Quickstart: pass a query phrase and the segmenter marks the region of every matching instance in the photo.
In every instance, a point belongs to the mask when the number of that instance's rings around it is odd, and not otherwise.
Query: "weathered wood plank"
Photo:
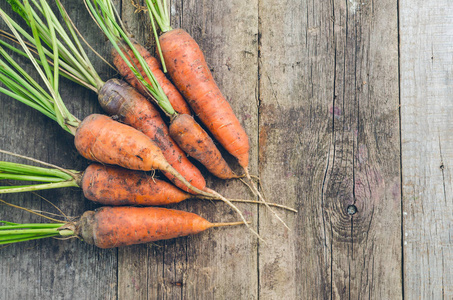
[[[257,105],[258,61],[258,4],[257,0],[247,1],[204,1],[184,0],[175,2],[174,24],[188,31],[199,44],[205,55],[206,60],[219,87],[226,97],[249,136],[251,150],[250,157],[251,172],[255,174],[257,165],[258,109]],[[183,299],[258,299],[257,250],[256,238],[244,227],[237,227],[212,231],[202,235],[191,238],[188,243],[187,269],[186,276],[189,284],[183,292]],[[233,213],[228,207],[222,204],[204,205],[200,203],[196,210],[211,221],[227,221],[238,220],[237,214]],[[227,196],[237,198],[249,198],[252,196],[239,181],[222,182],[217,180],[209,180],[207,184]],[[253,223],[254,228],[257,224],[257,207],[241,205],[239,207]],[[237,166],[237,162],[229,157],[230,165]]]
[[[189,299],[253,299],[257,297],[257,266],[256,245],[253,236],[243,227],[214,230],[192,237],[157,243],[142,247],[137,247],[134,252],[119,250],[119,293],[123,298],[132,297],[139,299],[147,293],[149,299],[172,299],[176,298]],[[257,109],[255,96],[257,85],[257,41],[258,29],[257,4],[254,0],[246,3],[239,1],[225,3],[221,1],[206,2],[194,1],[170,1],[170,5],[173,28],[183,28],[192,34],[206,54],[206,59],[219,86],[227,97],[250,136],[254,160],[251,164],[252,172],[256,166],[257,154]],[[205,202],[191,201],[174,207],[196,213],[212,221],[226,221],[237,220],[236,214],[232,213],[228,207],[221,203],[213,204]],[[134,13],[135,9],[128,1],[123,1],[122,10],[123,16],[129,28],[140,42],[150,45],[149,21],[143,15]],[[208,186],[227,196],[238,198],[250,198],[250,194],[240,182],[225,182],[212,178],[201,166],[200,168],[207,179]],[[147,278],[142,277],[136,286],[123,284],[131,280],[131,275],[142,271],[148,268]],[[256,207],[241,205],[241,209],[247,211],[247,217],[256,220]],[[129,267],[130,261],[134,261],[134,268]],[[228,161],[238,165],[230,156]]]
[[[260,232],[271,240],[268,247],[260,247],[260,298],[267,299],[283,298],[290,299],[335,298],[396,299],[402,297],[401,264],[399,145],[397,28],[396,1],[365,2],[361,1],[302,2],[292,1],[287,2],[262,0],[260,4],[260,150],[260,175],[271,199],[282,199],[289,205],[296,205],[301,211],[291,223],[292,232],[286,232],[266,213],[260,213]],[[354,214],[352,204],[358,210]]]
[[[453,124],[451,120],[453,115],[452,95],[453,87],[451,83],[453,50],[453,3],[447,0],[439,1],[404,1],[400,1],[401,85],[403,197],[404,253],[404,290],[406,299],[451,299],[453,295],[453,274],[451,270],[453,263],[453,246],[451,238],[453,232],[452,221],[453,210],[452,191],[453,135]]]
[[[0,248],[0,299],[68,299],[72,298],[89,299],[116,299],[117,289],[117,250],[101,250],[77,240],[63,241],[49,239]],[[73,137],[65,132],[55,123],[39,113],[1,94],[0,99],[0,148],[29,156],[67,168],[82,170],[87,166],[87,161],[76,153],[73,143]],[[80,118],[94,112],[99,112],[96,95],[63,79],[61,85],[62,96],[70,111]],[[68,216],[80,216],[84,211],[95,208],[94,204],[84,199],[80,190],[73,188],[38,193],[56,205]],[[69,1],[63,1],[80,30],[94,47],[104,54],[106,49],[87,13],[76,3]],[[30,208],[58,213],[50,205],[30,193],[25,193],[1,197],[12,203]],[[45,222],[45,219],[2,205],[0,209],[0,219],[16,222]],[[90,54],[91,59],[95,62],[95,66],[103,76],[114,74],[95,55]],[[0,7],[11,13],[6,2],[2,0]],[[27,60],[22,60],[28,71],[33,69]],[[18,160],[1,154],[0,159],[16,161]],[[5,29],[3,22],[1,28]]]

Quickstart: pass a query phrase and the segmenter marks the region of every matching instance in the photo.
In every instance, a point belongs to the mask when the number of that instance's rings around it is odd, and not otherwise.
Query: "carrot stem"
[[[74,181],[76,180],[70,180],[70,181],[41,184],[31,185],[27,186],[11,187],[0,187],[0,194],[14,193],[25,192],[35,191],[42,190],[53,189],[67,187],[79,187],[79,185]]]

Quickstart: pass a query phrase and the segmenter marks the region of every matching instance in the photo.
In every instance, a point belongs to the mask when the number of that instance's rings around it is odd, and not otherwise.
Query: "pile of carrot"
[[[210,137],[191,114],[192,110],[214,137],[230,154],[237,158],[256,195],[269,207],[252,181],[248,171],[249,145],[247,134],[215,82],[198,45],[184,30],[171,29],[165,1],[146,0],[149,15],[154,17],[163,33],[157,42],[162,65],[125,30],[110,0],[83,0],[93,18],[112,43],[112,54],[114,65],[126,81],[111,79],[104,82],[96,72],[77,37],[79,33],[59,1],[55,0],[67,26],[66,31],[58,22],[46,1],[33,1],[34,8],[27,0],[8,0],[14,10],[25,20],[33,34],[29,34],[0,9],[0,15],[12,33],[1,32],[12,44],[0,40],[0,53],[4,60],[0,60],[0,80],[5,86],[0,91],[38,110],[55,121],[74,136],[75,147],[82,156],[94,162],[83,173],[57,168],[47,169],[0,162],[0,178],[29,180],[39,175],[44,184],[2,189],[0,193],[28,191],[67,186],[81,187],[86,198],[107,205],[165,205],[196,197],[224,201],[239,213],[243,222],[227,223],[211,223],[195,214],[162,208],[142,207],[104,207],[94,212],[86,212],[78,222],[59,223],[54,226],[12,223],[0,227],[0,244],[10,243],[55,236],[76,236],[101,248],[109,248],[178,237],[197,233],[212,227],[243,224],[249,224],[239,210],[230,201],[208,187],[200,172],[188,159],[185,153],[202,163],[212,174],[223,179],[239,178],[226,162]],[[99,102],[107,113],[116,116],[115,120],[105,115],[93,114],[80,121],[67,110],[58,92],[60,74],[98,93]],[[30,58],[45,85],[45,90],[25,73],[3,47]],[[179,189],[167,182],[152,178],[142,171],[161,170]],[[169,128],[151,102],[155,103],[169,119]],[[164,73],[167,68],[174,86]],[[20,44],[21,48],[15,48],[14,43]]]

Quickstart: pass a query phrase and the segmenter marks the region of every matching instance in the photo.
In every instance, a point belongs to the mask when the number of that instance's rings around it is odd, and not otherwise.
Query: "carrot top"
[[[79,187],[82,173],[78,171],[67,170],[54,165],[50,164],[28,157],[2,150],[0,150],[0,153],[11,155],[47,166],[48,168],[40,167],[24,164],[2,161],[0,161],[0,180],[30,181],[40,183],[0,186],[0,194],[23,192],[42,190],[66,187]]]
[[[0,226],[0,245],[15,243],[33,240],[46,238],[53,237],[61,237],[74,236],[74,231],[70,229],[64,227],[66,223],[37,223],[25,224],[15,223],[4,221],[0,221],[0,223],[5,225]]]
[[[12,8],[25,20],[29,27],[35,22],[36,32],[39,37],[49,49],[41,47],[45,57],[39,56],[40,60],[38,62],[42,64],[41,59],[46,59],[51,62],[55,60],[55,54],[58,53],[59,63],[55,68],[59,67],[62,75],[96,92],[101,89],[104,84],[99,75],[95,70],[78,38],[78,31],[59,0],[57,0],[57,6],[61,14],[66,25],[67,31],[62,25],[57,17],[51,9],[47,1],[33,1],[33,6],[22,0],[8,0]],[[37,54],[39,45],[34,37],[29,34],[16,23],[11,23],[14,27],[22,36],[27,42],[26,44],[31,51]],[[26,55],[26,53],[1,40],[2,45],[22,55]],[[10,34],[2,31],[3,36],[17,43],[17,38]],[[57,34],[51,36],[52,27]],[[24,13],[26,8],[32,12],[29,14]],[[88,44],[87,45],[97,54]]]
[[[107,37],[115,49],[141,84],[145,87],[152,99],[154,99],[156,103],[169,117],[176,113],[171,104],[147,63],[134,46],[130,39],[130,34],[119,23],[121,22],[115,9],[110,0],[84,0],[85,3],[92,16],[98,25]],[[150,80],[151,84],[147,82],[138,69],[132,62],[133,60],[127,58],[125,52],[119,45],[122,40],[132,51],[146,75],[146,77]]]
[[[58,47],[54,48],[52,65],[53,64],[55,68],[51,68],[47,60],[42,42],[38,34],[38,25],[33,18],[31,18],[30,25],[39,60],[36,59],[28,48],[19,31],[18,26],[4,11],[0,9],[0,16],[5,22],[32,63],[45,85],[46,89],[43,88],[8,54],[2,46],[0,46],[0,80],[6,88],[0,87],[1,92],[37,110],[57,122],[62,128],[71,133],[75,134],[76,129],[81,122],[69,112],[64,104],[58,91],[59,85],[59,70]],[[27,2],[23,7],[22,14],[26,14],[29,17],[33,15],[30,4]],[[53,25],[49,25],[49,34],[54,44],[56,40],[56,31]],[[46,14],[46,23],[51,24],[49,14]]]

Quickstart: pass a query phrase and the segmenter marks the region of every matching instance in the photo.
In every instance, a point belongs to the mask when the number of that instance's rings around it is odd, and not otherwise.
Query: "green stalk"
[[[117,22],[115,18],[115,14],[109,13],[113,10],[110,0],[94,0],[95,4],[94,7],[90,0],[84,0],[93,17],[99,26],[123,60],[139,81],[147,90],[152,98],[156,103],[168,116],[172,116],[176,114],[168,99],[146,62],[133,45],[129,38],[129,36]],[[151,84],[149,84],[138,70],[136,66],[134,66],[119,47],[118,44],[121,40],[125,42],[132,51],[135,57],[144,71]],[[113,30],[109,27],[111,26],[115,29]]]
[[[53,223],[44,224],[38,223],[22,224],[6,222],[0,221],[0,223],[5,223],[10,224],[12,225],[6,225],[0,226],[0,230],[18,229],[25,228],[31,229],[48,228],[58,228],[64,225],[65,224]]]
[[[5,223],[9,225],[0,226],[0,245],[15,243],[45,238],[54,237],[60,237],[73,236],[76,234],[73,232],[75,231],[62,227],[68,225],[63,223],[47,223],[38,224],[40,223],[30,224],[18,224],[1,221],[1,223]]]
[[[37,181],[53,183],[58,183],[66,181],[66,180],[59,178],[47,177],[39,176],[25,175],[7,174],[0,172],[0,180],[7,180],[28,181]],[[0,185],[0,189],[3,188]]]
[[[38,160],[6,151],[0,149],[0,153],[4,153],[48,166],[52,168],[46,168],[10,162],[0,161],[0,180],[3,179],[34,182],[40,182],[38,183],[26,184],[14,186],[0,186],[0,194],[24,192],[52,189],[67,187],[80,187],[80,183],[82,176],[81,172],[67,170]]]
[[[28,104],[34,108],[40,106],[39,111],[47,115],[52,115],[52,119],[58,122],[60,126],[70,133],[75,134],[76,129],[81,122],[69,112],[64,104],[58,91],[58,85],[59,71],[52,71],[47,61],[38,33],[37,25],[34,19],[30,19],[30,26],[32,30],[34,42],[37,51],[40,58],[40,65],[29,50],[10,17],[0,10],[0,16],[5,22],[33,64],[47,88],[48,92],[44,91],[35,80],[34,81],[0,46],[0,54],[12,67],[0,60],[0,71],[2,75],[0,79],[12,93],[16,93],[18,96],[13,98]],[[28,1],[24,1],[22,14],[31,18],[33,12]],[[54,51],[55,58],[52,65],[58,65],[58,51]],[[50,28],[51,36],[55,39],[55,31]],[[6,90],[1,88],[0,92],[4,92]],[[26,90],[26,93],[21,92],[22,89]],[[51,20],[48,16],[46,20]]]
[[[26,186],[18,187],[0,187],[0,194],[14,193],[27,192],[44,190],[68,187],[79,187],[79,185],[74,181],[65,181],[63,182],[57,182],[45,184],[38,184]]]
[[[20,235],[12,239],[0,239],[0,245],[4,245],[9,244],[23,242],[39,239],[49,238],[52,237],[56,237],[60,235],[57,233],[53,233],[53,234],[33,235]]]
[[[41,0],[41,5],[36,1],[32,1],[38,12],[46,15],[48,22],[47,24],[41,19],[36,11],[30,7],[32,14],[27,16],[24,12],[26,7],[18,0],[10,0],[10,3],[15,11],[21,15],[30,27],[32,22],[36,22],[36,28],[41,39],[54,51],[58,48],[58,53],[62,64],[65,63],[62,67],[68,71],[66,72],[75,76],[77,83],[87,86],[96,91],[103,87],[104,83],[92,65],[88,57],[78,39],[73,25],[60,2],[57,0],[57,5],[69,30],[69,35],[60,23],[58,19],[52,11],[46,1]],[[15,22],[14,27],[31,43],[36,47],[35,41]],[[52,28],[60,35],[60,40],[52,35]],[[54,55],[50,55],[48,50],[44,49],[46,54],[50,59],[54,60]],[[92,88],[95,85],[96,89]]]
[[[43,234],[50,234],[57,233],[59,232],[55,229],[46,229],[42,228],[44,229],[18,229],[0,230],[0,238],[5,237],[3,236],[22,234],[32,235]]]
[[[58,169],[51,169],[40,167],[15,163],[10,162],[0,161],[0,174],[5,173],[3,172],[8,172],[26,175],[35,175],[51,177],[56,177],[60,178],[64,180],[69,180],[74,178],[74,175],[70,175],[67,171],[65,172]],[[22,158],[25,156],[21,156]]]
[[[151,24],[152,24],[153,32],[160,57],[164,72],[167,72],[165,61],[162,52],[156,28],[155,29],[154,19],[158,23],[160,30],[165,33],[173,29],[170,24],[170,15],[167,6],[166,0],[145,0],[147,6]]]
[[[86,80],[86,77],[76,69],[62,60],[59,61],[60,67],[61,75],[66,78],[79,84],[97,93],[99,89],[92,85],[90,80]],[[8,43],[0,39],[0,44],[14,52],[24,57],[28,57],[26,53]],[[6,38],[15,43],[19,44],[15,38],[4,31],[0,30],[0,35]],[[47,49],[43,49],[50,64],[53,65],[52,62],[54,58],[53,52],[48,51]],[[33,44],[27,43],[29,50],[37,55],[36,47]],[[38,64],[42,65],[41,61],[37,60]],[[98,86],[102,87],[103,83]]]

